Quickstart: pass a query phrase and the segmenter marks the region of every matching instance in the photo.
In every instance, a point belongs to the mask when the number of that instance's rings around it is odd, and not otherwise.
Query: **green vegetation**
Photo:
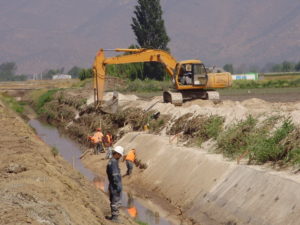
[[[18,113],[23,113],[24,111],[24,107],[25,103],[23,102],[18,101],[13,97],[8,96],[4,94],[0,94],[1,101],[2,99],[4,103],[8,105],[8,107],[9,107],[13,110]]]
[[[167,130],[167,134],[174,135],[182,133],[184,140],[189,140],[190,144],[195,142],[199,145],[208,140],[212,138],[216,139],[223,129],[224,118],[216,115],[204,116],[199,116],[193,117],[192,113],[189,113],[182,116],[173,122],[173,125]]]
[[[135,79],[137,80],[131,81],[127,81],[127,82],[126,86],[119,89],[119,91],[124,92],[152,92],[163,91],[168,89],[172,86],[171,81],[167,80],[163,81],[159,81],[147,79],[143,80]]]
[[[225,156],[233,158],[238,156],[242,154],[242,153],[246,151],[246,145],[247,139],[249,136],[251,132],[252,134],[258,121],[251,116],[249,116],[245,121],[241,121],[234,125],[230,127],[225,131],[217,138],[217,141],[219,149]]]
[[[43,71],[42,75],[42,79],[45,80],[51,80],[53,76],[54,75],[59,74],[63,74],[64,72],[64,67],[57,69],[50,69]]]
[[[25,75],[18,75],[16,74],[17,68],[17,66],[15,62],[7,62],[0,64],[0,81],[23,81],[27,80],[27,76]]]
[[[56,147],[52,147],[51,149],[51,153],[52,153],[55,158],[59,153],[58,149]]]
[[[138,220],[135,220],[136,223],[140,225],[148,225],[148,223]]]
[[[73,66],[68,72],[68,74],[72,76],[72,78],[79,78],[80,73],[82,69],[82,68],[75,66]]]
[[[59,104],[63,104],[71,106],[77,109],[78,109],[85,104],[86,104],[87,99],[78,97],[79,96],[70,96],[66,94],[66,93],[62,91],[59,91],[55,94],[54,98],[57,99]]]
[[[233,64],[225,64],[223,67],[224,70],[231,73],[232,75],[234,72]]]
[[[79,73],[79,78],[81,81],[86,79],[88,78],[92,78],[93,76],[93,71],[90,67],[89,69],[82,69]]]
[[[252,80],[239,80],[233,81],[232,89],[247,89],[266,88],[277,88],[296,87],[300,87],[300,79],[295,79],[293,80],[260,80],[256,81]]]
[[[123,78],[128,80],[132,80],[141,79],[141,80],[145,79],[145,77],[143,73],[143,63],[131,63],[129,64],[111,65],[109,65],[108,64],[106,73],[110,75],[111,76]]]
[[[248,156],[248,163],[257,164],[262,164],[268,162],[276,163],[281,165],[286,164],[296,164],[300,165],[300,143],[299,139],[300,133],[299,128],[296,128],[288,118],[282,120],[282,124],[278,127],[274,129],[274,124],[281,118],[275,117],[271,117],[262,122],[259,122],[250,115],[245,121],[241,121],[233,125],[223,132],[221,134],[217,139],[218,151],[222,153],[226,156],[233,159],[241,156],[245,154]]]
[[[60,89],[51,89],[53,90],[49,90],[41,95],[37,100],[37,103],[36,101],[35,106],[37,113],[39,113],[39,114],[43,112],[43,108],[46,103],[51,101],[53,99],[53,95]]]
[[[272,69],[271,67],[271,72],[287,72],[300,71],[300,61],[297,63],[286,61],[284,61],[281,63],[273,65]]]

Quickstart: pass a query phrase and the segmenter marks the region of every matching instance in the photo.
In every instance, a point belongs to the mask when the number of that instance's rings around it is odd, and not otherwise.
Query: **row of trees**
[[[274,65],[271,70],[273,72],[293,72],[298,71],[296,72],[300,71],[300,61],[297,63],[290,62],[288,61],[284,61],[284,62],[277,64]]]
[[[265,65],[266,66],[260,68],[259,66],[253,65],[248,66],[246,65],[240,65],[236,67],[232,64],[225,64],[223,67],[224,70],[231,73],[240,73],[251,72],[255,73],[262,72],[300,72],[300,61],[297,63],[286,61],[282,61],[284,62],[276,64],[272,63],[269,63]]]
[[[31,77],[34,78],[34,76],[32,75],[19,75],[16,73],[17,69],[17,64],[14,62],[6,62],[1,64],[0,65],[0,81],[24,81]],[[67,72],[66,73],[73,76],[71,77],[74,78],[80,78],[81,80],[92,77],[92,69],[89,68],[87,69],[74,66]],[[42,73],[36,76],[37,79],[49,80],[52,79],[52,76],[58,74],[62,74],[66,71],[65,70],[64,68],[61,68],[57,69],[50,69],[46,70]]]

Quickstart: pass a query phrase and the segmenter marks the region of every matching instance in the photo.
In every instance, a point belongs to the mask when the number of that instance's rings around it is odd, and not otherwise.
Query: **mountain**
[[[300,0],[294,0],[189,0],[161,0],[167,31],[171,38],[170,47],[172,53],[178,60],[196,58],[203,60],[206,64],[222,66],[226,63],[231,63],[235,65],[250,64],[262,65],[269,62],[280,62],[284,60],[300,61]],[[91,65],[98,48],[106,48],[127,47],[136,41],[130,26],[136,0],[20,0],[16,1],[2,0],[0,4],[0,63],[10,61],[16,61],[20,73],[38,73],[46,69],[66,67],[68,69],[74,65],[87,67]]]

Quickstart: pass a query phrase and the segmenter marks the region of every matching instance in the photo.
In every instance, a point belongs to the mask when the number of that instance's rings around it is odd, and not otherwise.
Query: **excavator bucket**
[[[105,113],[109,114],[113,114],[117,112],[118,108],[118,92],[113,92],[113,95],[111,99],[107,101],[106,101],[101,105],[100,106],[100,110]]]

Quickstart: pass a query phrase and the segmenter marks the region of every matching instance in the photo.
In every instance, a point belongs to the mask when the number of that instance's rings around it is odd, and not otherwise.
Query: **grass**
[[[55,158],[59,153],[58,149],[56,147],[52,147],[51,149],[51,153],[52,153]]]
[[[300,79],[292,79],[288,80],[260,80],[256,81],[252,80],[239,80],[233,81],[232,88],[235,89],[248,89],[267,88],[279,88],[296,87],[300,87]]]
[[[270,117],[264,121],[260,122],[252,117],[250,115],[246,120],[238,122],[230,127],[217,138],[218,152],[223,154],[228,157],[234,159],[247,153],[248,157],[248,164],[263,164],[267,162],[272,162],[273,164],[286,165],[300,165],[300,130],[292,122],[289,118]],[[278,121],[282,121],[282,124],[278,127],[274,129],[274,124],[278,123]]]
[[[35,105],[36,109],[36,110],[39,114],[43,112],[43,108],[46,103],[51,101],[52,99],[53,101],[53,95],[60,89],[52,89],[50,90],[49,90],[44,93],[40,96],[39,96]]]
[[[219,148],[219,152],[223,153],[226,157],[234,158],[240,155],[244,152],[246,151],[247,144],[247,140],[251,132],[252,133],[253,132],[255,127],[258,121],[251,116],[249,116],[245,121],[241,121],[234,125],[230,127],[220,135],[217,139],[217,143]]]
[[[136,223],[140,225],[148,225],[148,223],[138,220],[135,220]]]
[[[146,93],[162,91],[169,89],[171,87],[172,87],[171,81],[168,80],[164,81],[160,81],[147,79],[143,80],[135,79],[137,80],[132,81],[128,80],[126,86],[118,89],[120,90],[117,91],[125,92],[129,92]]]
[[[25,103],[20,101],[17,101],[14,97],[10,97],[10,96],[4,94],[0,94],[0,96],[4,103],[10,108],[16,112],[22,114],[24,111],[24,107]]]
[[[87,78],[89,79],[81,80],[80,80],[72,85],[71,87],[74,88],[82,88],[86,86],[87,84],[91,83],[93,79],[91,78]]]
[[[216,115],[204,116],[197,116],[193,117],[193,114],[189,113],[182,116],[174,121],[172,126],[167,130],[167,134],[171,135],[175,135],[181,132],[184,140],[189,140],[189,143],[197,143],[195,144],[200,145],[204,142],[212,138],[216,139],[222,131],[223,129],[224,118]]]

